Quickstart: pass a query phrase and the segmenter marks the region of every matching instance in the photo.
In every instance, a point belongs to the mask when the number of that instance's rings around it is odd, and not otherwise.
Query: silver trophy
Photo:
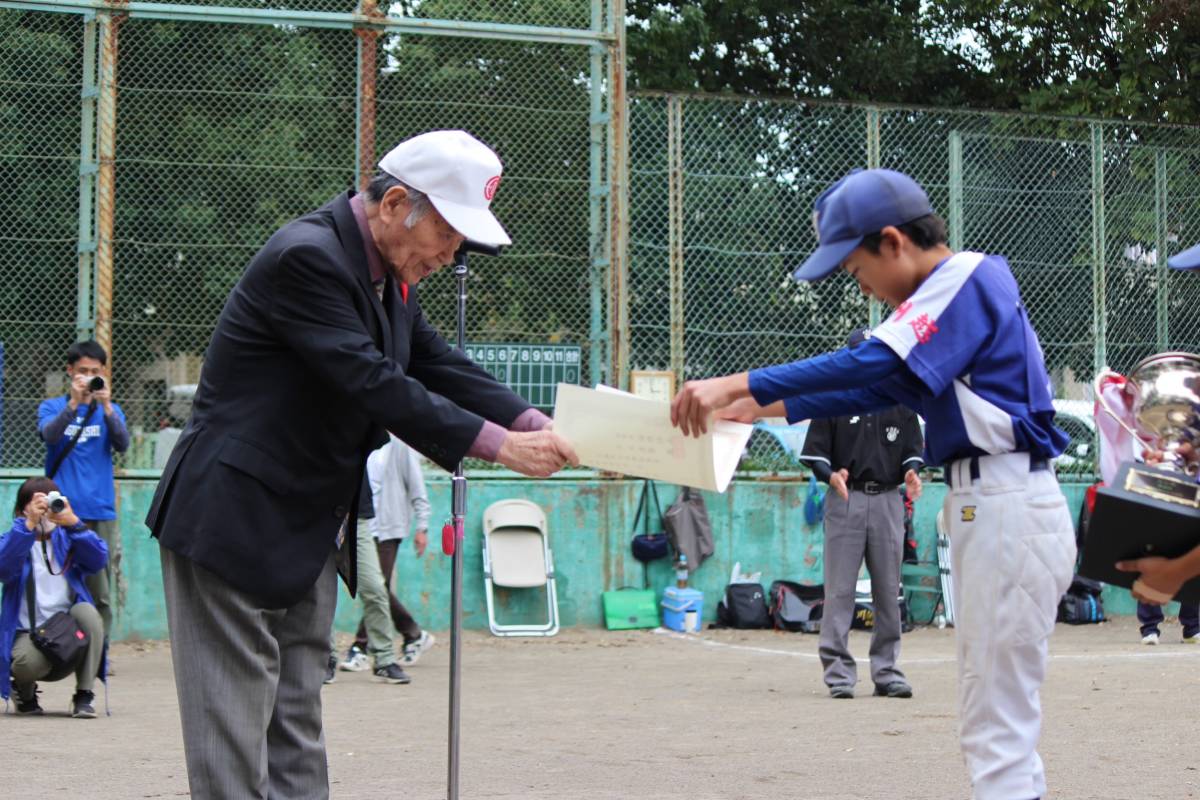
[[[1144,359],[1135,366],[1126,380],[1133,399],[1132,412],[1137,428],[1132,427],[1106,403],[1100,390],[1102,381],[1108,377],[1122,377],[1109,370],[1103,370],[1097,378],[1094,389],[1099,406],[1129,432],[1142,447],[1162,453],[1162,467],[1195,475],[1197,465],[1180,454],[1179,449],[1186,444],[1200,455],[1200,356],[1183,352],[1163,352]]]
[[[1124,389],[1132,396],[1128,414],[1135,424],[1131,425],[1106,402],[1100,388],[1107,377],[1122,377],[1109,370],[1102,371],[1094,385],[1098,408],[1114,418],[1146,450],[1162,454],[1158,463],[1123,462],[1111,483],[1096,490],[1094,511],[1087,532],[1080,571],[1085,577],[1134,588],[1159,603],[1173,599],[1149,587],[1131,573],[1116,571],[1115,562],[1145,556],[1179,557],[1200,543],[1200,486],[1196,479],[1196,455],[1200,453],[1200,356],[1181,352],[1164,352],[1140,361],[1129,374]],[[1200,601],[1200,577],[1185,584],[1175,599]],[[1183,450],[1185,444],[1194,451],[1190,454]]]

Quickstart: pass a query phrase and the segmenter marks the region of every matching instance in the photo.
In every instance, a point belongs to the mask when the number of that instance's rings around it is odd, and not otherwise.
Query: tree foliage
[[[631,0],[627,7],[634,20],[628,32],[631,76],[637,87],[649,90],[727,92],[755,95],[1001,109],[1191,123],[1200,120],[1200,97],[1195,76],[1200,74],[1200,6],[1189,0],[1082,0],[1063,4],[1054,0],[837,0],[830,2],[775,0],[666,0]]]

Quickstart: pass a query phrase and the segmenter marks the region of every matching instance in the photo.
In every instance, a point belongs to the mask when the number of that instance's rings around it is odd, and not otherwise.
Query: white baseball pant
[[[959,678],[960,744],[971,778],[974,800],[1030,800],[1044,796],[1046,788],[1043,764],[1036,750],[1041,728],[1040,687],[1044,680],[1048,656],[1048,639],[1054,628],[1058,601],[1071,582],[1076,554],[1074,528],[1067,504],[1051,469],[1032,467],[1027,453],[1012,453],[953,461],[946,469],[951,488],[942,507],[950,534]]]

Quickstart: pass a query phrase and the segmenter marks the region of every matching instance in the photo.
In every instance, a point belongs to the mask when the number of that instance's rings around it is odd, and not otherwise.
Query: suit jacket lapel
[[[349,258],[349,267],[368,297],[369,301],[377,316],[383,333],[383,352],[385,356],[394,357],[394,340],[392,328],[388,315],[371,281],[365,247],[375,245],[364,241],[350,205],[349,198],[353,195],[348,192],[337,197],[333,203],[333,214],[339,237]],[[385,284],[385,292],[393,283],[390,277]]]

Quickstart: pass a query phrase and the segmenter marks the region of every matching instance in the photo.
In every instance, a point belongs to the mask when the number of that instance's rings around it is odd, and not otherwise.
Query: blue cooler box
[[[661,604],[663,608],[662,620],[665,627],[677,631],[695,633],[702,631],[703,603],[703,592],[689,588],[679,588],[672,586],[664,590]]]

